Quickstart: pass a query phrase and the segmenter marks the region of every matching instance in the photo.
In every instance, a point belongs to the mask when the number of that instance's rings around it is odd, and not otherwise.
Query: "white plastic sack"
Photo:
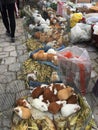
[[[98,22],[98,16],[92,16],[88,18],[87,17],[86,22],[88,24],[96,24],[94,23]]]
[[[74,26],[71,30],[71,42],[74,43],[85,41],[89,41],[91,38],[91,25],[86,24],[82,23],[77,23],[76,26]]]
[[[98,23],[94,25],[93,28],[94,32],[93,30],[93,34],[98,35]]]
[[[86,93],[89,82],[91,75],[91,63],[90,58],[87,51],[85,50],[87,49],[76,47],[78,46],[75,46],[71,47],[66,47],[66,48],[62,50],[57,53],[59,62],[58,61],[59,65],[59,70],[61,78],[61,79],[65,85],[71,85],[69,86],[77,88],[77,90],[78,90],[83,94],[85,94]],[[72,53],[73,56],[71,57],[70,53]],[[66,53],[68,57],[65,57],[65,55]],[[69,54],[65,52],[70,52]]]

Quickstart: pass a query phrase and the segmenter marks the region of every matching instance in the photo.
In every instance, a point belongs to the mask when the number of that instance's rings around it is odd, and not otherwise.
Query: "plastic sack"
[[[96,23],[93,27],[93,31],[94,29],[93,34],[98,35],[98,23]]]
[[[92,90],[92,91],[97,98],[98,96],[98,78],[97,80]]]
[[[89,41],[91,38],[91,25],[89,25],[81,23],[77,23],[76,26],[74,26],[71,30],[71,42],[73,43],[85,41]]]
[[[82,20],[83,16],[82,13],[76,13],[72,14],[72,15],[70,19],[70,26],[73,27],[81,20]]]
[[[76,91],[81,92],[81,94],[85,95],[85,93],[86,93],[89,82],[91,75],[91,62],[87,51],[85,50],[87,49],[76,47],[78,46],[74,46],[72,47],[68,47],[60,51],[58,51],[57,56],[58,54],[59,65],[59,69],[60,77],[62,81],[65,85],[70,85],[70,86],[75,88]]]
[[[88,24],[94,24],[98,22],[98,16],[93,16],[88,18],[87,17],[86,22]]]

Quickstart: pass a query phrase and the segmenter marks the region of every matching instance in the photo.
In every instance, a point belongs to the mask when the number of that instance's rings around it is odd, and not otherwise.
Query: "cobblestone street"
[[[9,112],[7,112],[7,114],[6,116],[6,112],[4,112],[2,115],[2,111],[8,111],[9,111],[8,107],[9,108],[11,108],[13,105],[17,97],[24,95],[27,91],[25,89],[25,85],[24,81],[19,80],[18,77],[21,71],[22,64],[28,57],[27,49],[24,43],[25,39],[23,29],[22,23],[22,19],[18,18],[20,19],[16,19],[16,42],[14,43],[10,43],[10,38],[5,35],[5,29],[3,25],[1,18],[0,21],[0,109],[1,113],[0,120],[0,130],[3,130],[10,129],[11,121],[11,113]]]
[[[0,21],[0,113],[0,130],[10,130],[11,123],[11,119],[12,115],[11,116],[12,111],[10,111],[10,108],[14,105],[16,98],[24,95],[29,92],[26,90],[25,89],[25,85],[24,81],[18,79],[18,75],[19,76],[21,72],[22,64],[29,56],[25,43],[25,35],[23,29],[23,22],[21,18],[17,18],[19,19],[16,19],[16,39],[15,43],[10,43],[10,39],[5,34],[5,29],[3,25],[1,18]],[[86,48],[88,51],[91,59],[92,67],[93,71],[92,69],[91,80],[89,86],[89,93],[86,95],[88,103],[89,103],[93,111],[97,125],[98,127],[98,98],[95,97],[94,94],[92,94],[91,90],[95,83],[98,78],[98,48],[97,50],[94,46],[90,46],[86,44],[80,44],[79,46]],[[3,113],[1,112],[6,111]]]

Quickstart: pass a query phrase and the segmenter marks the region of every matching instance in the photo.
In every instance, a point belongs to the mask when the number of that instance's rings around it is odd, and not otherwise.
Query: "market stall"
[[[90,79],[91,69],[91,64],[90,59],[88,53],[85,49],[74,46],[73,47],[74,43],[84,41],[89,41],[91,38],[91,25],[86,24],[84,29],[84,20],[83,22],[84,15],[77,12],[75,16],[71,17],[71,7],[75,3],[58,2],[58,3],[47,1],[39,1],[38,4],[39,9],[29,6],[31,5],[25,6],[23,10],[25,15],[23,24],[25,32],[26,38],[26,44],[28,48],[29,59],[26,60],[23,64],[23,68],[22,75],[20,75],[20,79],[24,79],[26,84],[26,89],[29,89],[29,94],[16,100],[13,117],[12,124],[12,130],[25,130],[29,129],[36,130],[68,130],[92,130],[92,128],[96,128],[96,123],[95,123],[91,108],[86,100],[85,95],[87,91],[88,85]],[[81,34],[85,33],[86,38],[81,36],[78,31],[77,35],[79,34],[78,38],[72,35],[72,29],[77,26],[80,27]],[[75,19],[74,24],[69,24]],[[73,34],[76,33],[74,30]],[[75,28],[76,32],[78,30]],[[71,22],[71,18],[73,19]]]

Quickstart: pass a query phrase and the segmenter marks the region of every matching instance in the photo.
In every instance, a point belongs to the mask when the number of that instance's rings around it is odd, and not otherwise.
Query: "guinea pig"
[[[33,98],[38,98],[42,93],[43,95],[44,89],[44,87],[36,87],[33,91],[31,95]]]
[[[37,79],[37,71],[35,71],[33,72],[28,74],[27,77],[27,81],[32,80],[32,81],[36,81]]]
[[[72,94],[73,96],[74,91],[75,90],[71,87],[66,87],[66,88],[59,90],[57,95],[59,100],[67,100]]]
[[[67,99],[67,103],[70,104],[76,104],[78,101],[78,95],[76,95],[75,93]]]
[[[55,102],[53,102],[49,104],[48,111],[52,113],[53,114],[55,114],[61,109],[62,105],[60,103],[60,105]]]
[[[79,110],[80,110],[80,106],[77,104],[63,104],[62,108],[61,109],[61,113],[63,117],[67,117],[76,112]]]
[[[52,82],[59,81],[60,80],[58,75],[56,71],[53,71],[51,76],[51,80]]]
[[[16,106],[21,106],[26,107],[30,109],[31,109],[31,105],[27,102],[27,100],[23,98],[19,98],[16,102]]]
[[[38,98],[34,98],[36,99],[32,99],[31,105],[37,109],[43,112],[44,111],[48,111],[48,107],[47,104],[40,99]]]
[[[14,112],[22,119],[29,119],[31,116],[32,115],[30,109],[22,106],[17,106],[19,107],[14,108]]]

